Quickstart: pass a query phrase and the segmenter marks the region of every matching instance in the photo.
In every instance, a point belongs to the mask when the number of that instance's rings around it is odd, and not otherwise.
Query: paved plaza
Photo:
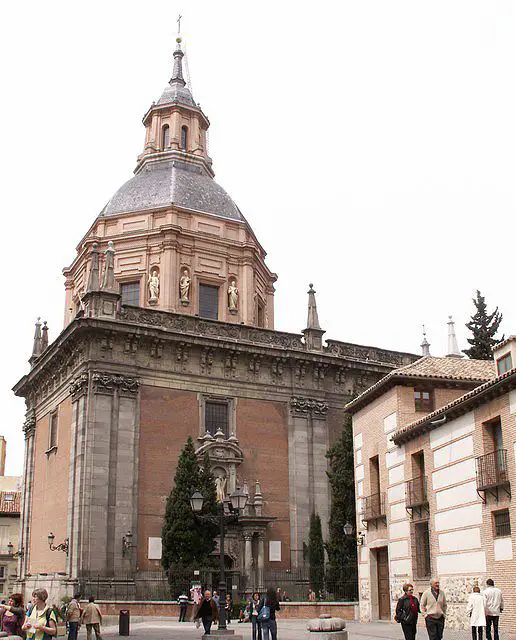
[[[197,630],[192,622],[184,623],[162,619],[150,619],[145,622],[139,622],[131,625],[130,638],[134,640],[177,640],[200,639],[202,635],[202,628]],[[350,640],[376,640],[380,638],[387,638],[395,640],[403,640],[403,635],[399,625],[386,623],[378,623],[364,624],[352,622],[347,623]],[[306,629],[307,620],[278,620],[278,640],[309,640],[311,634]],[[444,640],[469,640],[471,636],[470,630],[456,631],[445,631]],[[232,624],[236,634],[247,640],[251,640],[251,624]],[[118,637],[118,626],[104,627],[103,637],[108,638]],[[429,640],[426,631],[424,627],[418,629],[417,640]],[[500,640],[516,640],[516,634],[500,633]],[[85,631],[80,631],[79,640],[85,638]]]

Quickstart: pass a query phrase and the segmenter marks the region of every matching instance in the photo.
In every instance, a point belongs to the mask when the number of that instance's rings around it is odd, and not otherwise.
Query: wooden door
[[[390,618],[390,600],[389,577],[389,570],[388,551],[387,547],[382,547],[377,549],[377,567],[378,589],[379,618],[389,620]]]

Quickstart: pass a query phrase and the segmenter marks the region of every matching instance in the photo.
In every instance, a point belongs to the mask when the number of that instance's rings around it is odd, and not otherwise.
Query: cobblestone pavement
[[[130,634],[132,640],[177,640],[202,639],[202,628],[197,630],[192,622],[183,623],[162,619],[150,619],[145,622],[132,624]],[[387,623],[376,623],[366,624],[347,622],[350,640],[377,640],[382,637],[394,640],[403,640],[403,635],[399,625]],[[306,620],[278,620],[278,640],[309,640],[311,634],[306,629]],[[469,630],[459,631],[445,630],[444,640],[471,640],[471,634]],[[251,640],[251,624],[244,624],[232,623],[230,627],[234,629],[237,636],[241,635],[245,640]],[[103,629],[103,638],[118,638],[118,626],[111,626]],[[416,640],[429,640],[425,628],[421,626],[418,630]],[[500,640],[516,640],[516,634],[500,633]],[[86,635],[84,630],[80,631],[79,640],[84,640]]]

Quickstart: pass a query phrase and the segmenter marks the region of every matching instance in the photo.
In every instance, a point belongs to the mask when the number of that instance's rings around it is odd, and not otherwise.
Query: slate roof
[[[239,221],[245,221],[244,217],[236,205],[224,189],[219,185],[198,165],[187,164],[176,159],[160,161],[146,162],[141,170],[118,190],[103,209],[100,216],[107,216],[123,213],[145,210],[174,204],[184,208],[208,213]]]
[[[416,380],[443,380],[470,383],[481,383],[496,377],[496,369],[493,361],[475,360],[445,357],[441,358],[430,356],[423,356],[419,360],[392,371],[379,381],[346,405],[346,410],[352,413],[358,410],[374,398],[384,393],[393,386]]]
[[[401,444],[409,440],[423,432],[431,431],[441,425],[443,415],[454,418],[472,409],[471,404],[481,402],[484,396],[488,402],[494,396],[499,396],[516,387],[516,368],[513,369],[482,384],[452,401],[446,405],[401,428],[393,435],[392,440],[397,444]],[[431,424],[436,421],[439,424]]]
[[[20,514],[21,508],[21,491],[0,491],[0,514]]]
[[[159,105],[177,102],[183,104],[195,107],[197,106],[188,87],[172,81],[167,87],[166,87],[157,103]]]

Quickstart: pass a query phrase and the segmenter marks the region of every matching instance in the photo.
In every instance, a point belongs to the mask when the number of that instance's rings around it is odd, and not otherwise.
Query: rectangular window
[[[257,326],[262,328],[265,327],[265,312],[264,305],[261,300],[258,300],[257,305]]]
[[[498,375],[502,375],[513,368],[512,359],[511,353],[508,353],[497,360],[497,369]]]
[[[215,286],[201,284],[199,287],[199,316],[205,318],[214,319],[218,319],[218,300],[219,288]]]
[[[496,538],[501,537],[507,537],[511,535],[511,528],[510,523],[509,510],[505,509],[505,510],[498,511],[493,513],[494,525],[494,535]]]
[[[434,410],[433,393],[431,389],[417,388],[414,390],[414,394],[415,412],[430,412]]]
[[[213,436],[220,428],[227,439],[229,435],[229,425],[228,402],[205,401],[205,430]]]
[[[127,283],[121,284],[121,301],[123,305],[140,306],[140,282],[134,282],[132,283]]]
[[[4,579],[5,577],[5,568],[7,568],[3,565],[0,565],[0,579]]]
[[[49,438],[49,449],[54,448],[52,447],[57,447],[58,425],[58,412],[56,411],[51,413],[50,417]]]
[[[413,535],[414,544],[416,573],[417,578],[426,578],[430,576],[431,572],[430,540],[428,522],[418,522],[413,524],[414,537]]]
[[[375,456],[369,459],[370,485],[370,491],[371,495],[380,494],[381,489],[380,484],[379,456]]]

